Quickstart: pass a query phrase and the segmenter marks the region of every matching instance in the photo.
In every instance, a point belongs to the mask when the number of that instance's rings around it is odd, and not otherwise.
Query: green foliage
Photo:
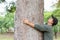
[[[56,2],[56,7],[59,8],[60,8],[60,0],[58,0],[57,4]]]
[[[14,16],[16,9],[16,7],[15,2],[10,2],[12,3],[8,3],[10,4],[6,6],[6,12],[5,17],[1,17],[0,15],[0,31],[1,33],[6,32],[10,29],[9,28],[13,27],[12,28],[14,27]],[[6,0],[1,0],[1,2],[4,2]]]
[[[4,18],[0,17],[0,32],[7,32],[11,26],[13,29],[14,25],[14,13],[7,13]]]
[[[54,32],[58,32],[59,31],[57,26],[54,26],[53,29]]]
[[[46,11],[45,13],[44,11],[44,22],[47,22],[49,18],[52,14],[52,12],[50,12]]]
[[[0,3],[5,2],[5,0],[0,0]]]
[[[16,11],[16,7],[15,2],[11,2],[7,7],[6,5],[6,11],[10,13],[12,13]]]

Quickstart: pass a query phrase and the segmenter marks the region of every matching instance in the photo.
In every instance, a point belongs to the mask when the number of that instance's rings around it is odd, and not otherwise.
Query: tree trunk
[[[43,23],[43,15],[44,5],[44,1],[42,0],[17,0],[17,5],[16,3],[17,8],[16,8],[15,21],[15,32],[14,37],[15,35],[14,40],[42,40],[42,33],[36,30],[35,29],[28,26],[24,24],[23,25],[22,19],[26,18],[30,21],[34,23],[44,24]]]

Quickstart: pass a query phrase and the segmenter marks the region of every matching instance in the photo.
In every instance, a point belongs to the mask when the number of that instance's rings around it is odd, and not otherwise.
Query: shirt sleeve
[[[44,25],[36,24],[35,23],[34,28],[40,31],[49,31],[49,30],[48,26]]]

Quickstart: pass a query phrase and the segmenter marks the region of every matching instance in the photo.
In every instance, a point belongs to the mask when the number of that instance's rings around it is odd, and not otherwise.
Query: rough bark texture
[[[24,24],[23,25],[22,19],[26,18],[31,21],[31,22],[36,23],[42,24],[43,22],[43,13],[44,5],[44,1],[42,0],[17,0],[17,5],[16,3],[17,8],[16,8],[15,21],[15,32],[14,37],[15,35],[14,40],[42,40],[42,33]]]

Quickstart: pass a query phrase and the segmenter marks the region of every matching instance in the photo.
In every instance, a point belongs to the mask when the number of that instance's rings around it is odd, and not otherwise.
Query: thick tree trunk
[[[44,1],[42,0],[17,0],[17,5],[15,6],[17,6],[16,10],[15,19],[15,32],[14,36],[15,34],[14,40],[42,40],[42,33],[24,24],[23,25],[22,19],[26,18],[31,21],[31,22],[36,23],[42,24],[43,22],[43,13],[44,5]]]

